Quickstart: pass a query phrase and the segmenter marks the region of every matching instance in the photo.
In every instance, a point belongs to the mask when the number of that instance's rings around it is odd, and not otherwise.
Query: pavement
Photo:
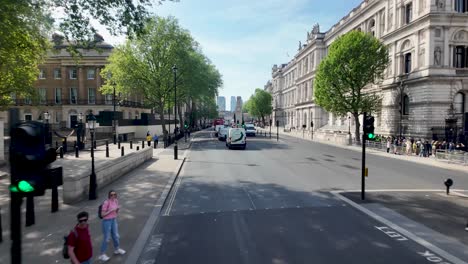
[[[468,263],[466,245],[445,229],[435,230],[423,224],[421,219],[412,220],[402,214],[383,210],[379,204],[372,211],[368,208],[360,209],[343,196],[336,193],[360,188],[360,153],[353,150],[287,137],[279,141],[263,137],[247,138],[247,150],[229,150],[208,131],[194,140],[191,150],[162,210],[162,215],[152,230],[138,263],[209,263]],[[396,196],[396,203],[403,203],[401,195],[421,190],[435,190],[439,193],[443,192],[443,182],[447,176],[454,180],[457,191],[463,192],[468,183],[466,173],[370,154],[367,161],[371,176],[365,180],[367,188],[378,193],[386,193],[390,190],[400,190],[401,194]],[[406,203],[421,208],[425,207],[416,197],[408,196]],[[453,216],[444,207],[433,205],[441,210],[435,214]],[[450,212],[462,211],[463,204]],[[464,234],[464,227],[458,231]],[[413,225],[415,229],[408,230]]]
[[[63,236],[68,234],[76,223],[76,215],[82,211],[87,211],[90,215],[89,222],[93,245],[93,263],[100,263],[97,259],[102,239],[101,222],[97,215],[98,205],[102,203],[110,190],[116,190],[121,206],[119,218],[119,230],[121,238],[121,247],[128,252],[122,256],[112,256],[113,248],[109,244],[108,255],[112,257],[108,263],[123,263],[132,253],[133,247],[137,242],[144,227],[168,185],[172,184],[184,160],[185,152],[191,145],[190,140],[186,143],[182,139],[179,143],[179,159],[174,161],[173,146],[166,149],[160,148],[154,150],[153,159],[144,163],[139,167],[98,191],[98,199],[93,201],[86,200],[72,205],[64,205],[62,199],[62,187],[59,188],[59,196],[60,212],[50,213],[51,204],[49,190],[44,197],[35,197],[35,225],[28,227],[22,227],[22,251],[23,263],[69,263],[69,260],[64,260],[62,256]],[[0,205],[2,218],[3,236],[3,243],[0,243],[0,263],[10,263],[9,216],[8,206],[9,198],[7,189],[9,182],[8,178],[0,180]],[[73,154],[67,155],[62,159],[58,159],[56,163],[72,165],[73,169],[90,170],[89,152],[80,152],[80,158],[75,158]],[[120,157],[120,151],[116,145],[110,145],[110,158],[105,158],[105,146],[99,147],[95,155],[97,168],[116,157]],[[22,206],[23,211],[22,220],[24,224],[26,206]],[[126,151],[130,151],[128,143],[122,143]],[[136,145],[133,146],[135,152]]]

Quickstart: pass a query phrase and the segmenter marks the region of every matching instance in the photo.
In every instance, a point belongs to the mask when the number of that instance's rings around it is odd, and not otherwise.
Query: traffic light
[[[41,196],[50,185],[51,177],[48,176],[47,168],[48,164],[52,163],[56,158],[56,152],[54,148],[46,148],[45,144],[46,136],[44,124],[36,121],[29,121],[17,124],[11,131],[10,156],[11,180],[10,191],[27,195]]]
[[[375,139],[374,128],[375,130],[374,123],[374,117],[372,116],[366,116],[366,118],[364,121],[364,130],[365,136],[367,140],[371,140]]]

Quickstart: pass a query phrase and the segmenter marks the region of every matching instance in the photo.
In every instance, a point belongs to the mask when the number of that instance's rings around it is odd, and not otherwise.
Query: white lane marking
[[[332,191],[331,193],[340,199],[346,202],[358,210],[365,214],[389,227],[410,239],[422,246],[428,249],[451,262],[455,264],[468,264],[468,263],[452,255],[444,250],[421,238],[405,229],[382,217],[360,205],[341,195],[342,192],[349,192],[347,191]]]
[[[166,211],[164,212],[163,216],[169,216],[171,210],[175,200],[176,195],[181,184],[182,176],[185,171],[185,166],[182,168],[177,176],[177,180],[174,187],[174,191],[172,196],[170,198],[168,206],[166,209]],[[187,159],[188,158],[191,151],[192,150],[188,149],[185,154],[185,159]]]
[[[253,208],[254,209],[256,210],[257,209],[253,201],[253,200],[248,192],[245,187],[241,184],[243,191],[245,192],[249,199]]]

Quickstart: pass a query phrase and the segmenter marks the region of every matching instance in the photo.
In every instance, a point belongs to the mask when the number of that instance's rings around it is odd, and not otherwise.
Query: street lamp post
[[[352,143],[352,136],[350,131],[351,117],[352,116],[348,115],[348,145],[351,145]]]
[[[177,128],[177,87],[176,83],[177,75],[177,67],[175,64],[172,68],[174,75],[174,113],[175,111],[174,115],[175,125],[174,123],[175,128],[174,137],[175,142],[174,149],[174,159],[177,160],[178,158],[178,151],[177,134],[176,136]]]
[[[49,126],[50,114],[47,112],[44,113],[45,127],[45,136],[46,134],[45,143],[46,145],[51,144],[50,128]]]
[[[97,197],[96,190],[97,192],[97,183],[95,171],[94,156],[94,145],[93,147],[94,141],[94,132],[96,124],[96,118],[93,114],[91,110],[90,112],[87,119],[87,120],[91,135],[91,157],[92,163],[90,179],[89,194],[89,200],[95,200]]]
[[[78,117],[78,121],[79,121],[77,125],[76,126],[77,144],[79,150],[83,149],[83,142],[82,138],[83,128],[83,115],[81,112]]]

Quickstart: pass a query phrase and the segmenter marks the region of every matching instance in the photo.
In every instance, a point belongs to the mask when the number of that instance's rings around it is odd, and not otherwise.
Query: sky
[[[204,53],[218,69],[223,77],[223,86],[219,90],[219,96],[226,96],[226,108],[230,110],[230,96],[241,96],[244,102],[253,94],[256,88],[263,89],[267,81],[271,79],[271,69],[274,64],[288,63],[297,52],[299,41],[305,43],[307,32],[312,30],[313,24],[318,23],[322,32],[326,31],[354,8],[360,4],[363,0],[234,0],[181,0],[177,2],[164,1],[162,5],[151,7],[152,13],[163,17],[172,16],[178,19],[181,26],[190,31],[195,40],[200,43]],[[112,44],[118,44],[124,41],[122,37],[110,37],[102,28],[100,32],[106,41]]]

